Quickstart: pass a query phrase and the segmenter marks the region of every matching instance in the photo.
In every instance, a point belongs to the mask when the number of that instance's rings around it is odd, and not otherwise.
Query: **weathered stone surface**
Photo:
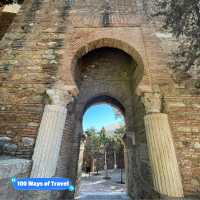
[[[29,169],[30,171],[31,162],[30,160],[20,159],[19,159],[12,157],[0,157],[0,166],[1,170],[0,171],[0,175],[1,179],[9,178],[11,177],[18,176],[16,175],[27,173]]]
[[[11,155],[15,155],[15,153],[17,149],[17,145],[15,144],[6,143],[3,147],[3,152],[6,154]]]
[[[200,143],[199,142],[195,142],[194,145],[195,150],[196,149],[200,149]]]
[[[145,93],[143,96],[143,102],[145,106],[146,113],[160,113],[161,109],[161,97],[160,93]]]
[[[200,97],[193,97],[189,95],[177,98],[172,97],[168,97],[166,100],[167,103],[166,108],[167,113],[169,113],[169,119],[172,130],[174,142],[176,150],[177,157],[179,164],[180,170],[182,177],[185,194],[187,196],[188,194],[193,195],[191,194],[199,193],[199,186],[191,184],[192,179],[200,176],[199,164],[199,149],[195,148],[195,144],[200,142],[200,136],[199,132],[200,128],[200,109],[196,106],[194,107],[193,105],[200,105]],[[183,102],[186,106],[185,108],[169,106],[170,103]]]
[[[17,159],[13,157],[0,157],[0,186],[1,190],[0,195],[0,199],[5,200],[13,200],[22,199],[23,197],[23,192],[17,191],[12,187],[11,180],[12,177],[16,177],[20,178],[24,177],[28,177],[30,172],[31,166],[31,161],[29,160],[21,159]]]
[[[46,105],[45,108],[40,126],[38,135],[34,151],[33,158],[33,167],[31,173],[31,177],[39,177],[37,178],[51,177],[55,176],[55,175],[57,164],[61,143],[61,141],[64,129],[65,121],[67,113],[66,108],[62,106],[58,105]]]
[[[188,90],[185,84],[175,83],[167,66],[169,60],[168,54],[174,47],[173,39],[164,33],[160,33],[156,25],[152,26],[146,19],[149,6],[153,1],[125,0],[112,0],[108,1],[102,0],[51,1],[36,0],[34,1],[24,1],[24,4],[10,27],[13,17],[7,15],[0,19],[1,23],[0,27],[4,36],[0,42],[0,135],[10,137],[13,143],[17,145],[16,157],[32,158],[33,146],[22,146],[22,138],[27,137],[36,139],[44,108],[46,93],[47,89],[53,90],[55,95],[55,82],[62,81],[65,87],[79,104],[77,109],[81,108],[86,99],[95,95],[100,95],[100,91],[107,91],[106,95],[114,95],[111,97],[120,99],[123,105],[130,99],[132,103],[126,107],[128,123],[128,130],[134,132],[135,145],[130,147],[128,156],[129,166],[129,192],[134,196],[136,192],[144,198],[146,194],[153,194],[152,188],[146,183],[147,165],[143,163],[149,163],[147,154],[144,150],[146,139],[143,119],[145,111],[138,95],[151,90],[153,85],[159,85],[161,94],[164,100],[162,110],[168,114],[174,143],[183,184],[185,196],[199,194],[199,188],[193,179],[200,176],[199,163],[199,150],[198,145],[200,138],[200,98],[192,86]],[[82,118],[74,110],[73,105],[68,105],[70,113],[66,121],[64,136],[62,141],[61,156],[62,170],[59,166],[57,170],[61,175],[68,163],[72,164],[67,168],[71,173],[65,171],[64,175],[74,178],[75,170],[77,166],[77,160],[70,155],[72,151],[74,156],[78,158],[77,154],[79,147],[79,135],[82,131],[79,123],[74,135],[74,124]],[[133,60],[134,72],[119,73],[120,79],[116,79],[116,73],[123,69],[125,65],[119,63],[123,60],[130,60],[123,57],[113,57],[107,60],[108,65],[104,65],[107,58],[104,54],[104,61],[95,63],[88,67],[86,62],[80,65],[79,61],[88,53],[104,47],[119,49],[128,54]],[[89,74],[81,75],[83,85],[78,88],[77,66],[88,69]],[[127,74],[131,76],[132,83],[127,80]],[[77,93],[77,88],[82,90],[79,97]],[[109,9],[105,12],[106,5],[109,4]],[[88,77],[94,77],[89,82]],[[132,180],[136,180],[138,185],[135,184]],[[5,30],[9,31],[4,35]]]
[[[26,137],[22,137],[22,144],[25,146],[33,146],[34,144],[34,139],[32,138]]]
[[[11,140],[11,138],[9,137],[0,137],[0,142],[10,142]]]
[[[65,106],[73,100],[73,99],[69,92],[68,87],[69,86],[65,85],[60,81],[58,82],[57,82],[55,86],[51,89],[48,89],[47,92],[48,97],[49,95],[50,100],[50,104],[55,105]]]

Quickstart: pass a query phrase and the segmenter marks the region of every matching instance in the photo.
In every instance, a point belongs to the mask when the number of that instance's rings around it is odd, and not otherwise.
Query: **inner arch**
[[[70,162],[66,162],[64,167],[66,170],[66,176],[71,177],[75,182],[79,183],[83,164],[84,142],[85,138],[82,123],[83,116],[86,110],[91,106],[100,103],[107,103],[119,109],[124,116],[125,125],[126,125],[125,133],[122,138],[125,151],[124,163],[126,175],[126,187],[128,195],[133,197],[144,192],[145,188],[139,187],[143,180],[151,184],[151,179],[148,166],[143,163],[148,163],[148,157],[146,149],[145,127],[143,122],[144,116],[144,110],[136,91],[138,81],[142,76],[141,72],[143,68],[140,65],[137,57],[132,56],[133,52],[127,45],[123,46],[122,43],[114,42],[116,40],[104,40],[106,41],[91,43],[89,47],[85,47],[76,55],[73,78],[79,91],[79,92],[74,101],[69,107],[70,113],[67,117],[66,121],[70,123],[66,126],[68,134],[66,134],[63,140],[64,148],[62,156],[66,157],[66,160],[70,160]],[[144,152],[144,162],[137,156],[141,156],[136,152]],[[65,155],[66,150],[74,153],[71,155]],[[66,146],[65,146],[64,141],[73,141]],[[140,164],[143,168],[137,168]],[[77,188],[79,188],[80,184],[77,184]]]
[[[125,183],[125,168],[124,151],[125,147],[123,142],[123,138],[126,132],[126,127],[125,120],[124,116],[125,110],[123,106],[119,101],[112,97],[104,95],[100,95],[93,98],[87,102],[83,116],[82,126],[84,135],[83,136],[84,140],[81,144],[79,158],[79,165],[82,165],[81,169],[80,188],[79,192],[83,195],[96,192],[102,194],[109,194],[111,191],[115,196],[120,191],[123,196],[126,196],[127,189]],[[92,187],[88,187],[88,185],[93,185]]]
[[[123,116],[125,116],[125,109],[124,107],[117,99],[107,95],[99,95],[101,96],[97,96],[91,99],[87,102],[83,112],[83,117],[85,113],[91,106],[93,106],[97,104],[106,103],[114,107],[120,111]]]
[[[102,38],[86,43],[85,45],[78,49],[73,58],[72,62],[72,66],[76,65],[78,59],[82,57],[88,53],[96,49],[103,48],[103,47],[114,48],[119,49],[123,51],[129,55],[135,60],[142,70],[143,72],[144,68],[144,64],[140,54],[136,51],[134,47],[131,46],[125,42],[117,39],[111,38]]]
[[[135,85],[135,89],[142,80],[144,73],[145,68],[143,60],[141,56],[137,50],[133,47],[125,42],[117,39],[111,38],[100,38],[87,43],[78,49],[70,62],[71,70],[73,77],[76,77],[77,71],[77,67],[79,60],[91,52],[95,51],[99,49],[105,48],[116,49],[125,53],[129,56],[131,57],[135,64],[134,64],[136,67],[133,79],[134,79]],[[74,80],[75,82],[77,81],[75,80]]]

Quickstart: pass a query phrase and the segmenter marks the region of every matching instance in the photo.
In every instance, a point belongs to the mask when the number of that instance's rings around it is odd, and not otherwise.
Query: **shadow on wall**
[[[7,31],[14,19],[16,15],[15,13],[3,12],[0,10],[0,23],[1,21],[0,26],[0,40],[2,39],[4,35]]]
[[[0,41],[4,35],[5,34],[12,23],[19,10],[21,6],[22,3],[23,5],[24,0],[18,0],[17,3],[18,4],[8,4],[4,5],[3,1],[1,2],[0,3],[0,23],[1,21],[0,26]],[[10,1],[5,1],[8,2]]]

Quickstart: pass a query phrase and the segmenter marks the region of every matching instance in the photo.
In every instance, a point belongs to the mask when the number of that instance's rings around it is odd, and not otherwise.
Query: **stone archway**
[[[79,95],[77,96],[73,106],[74,122],[73,130],[71,134],[71,139],[74,138],[70,148],[74,152],[73,160],[68,167],[68,169],[70,168],[68,176],[72,175],[71,176],[76,179],[79,154],[79,148],[81,135],[83,131],[82,128],[82,117],[85,110],[89,106],[93,103],[98,102],[106,102],[115,99],[112,103],[119,107],[126,113],[125,118],[128,136],[134,141],[135,139],[133,121],[130,120],[133,119],[133,105],[132,98],[134,89],[132,89],[134,84],[133,80],[134,74],[136,68],[136,64],[132,58],[128,54],[123,51],[119,49],[107,47],[102,47],[89,52],[79,59],[77,63],[75,78],[79,91]],[[132,169],[129,170],[130,173],[126,177],[132,177],[132,180],[134,180],[133,176],[131,173]],[[128,146],[131,150],[131,142]],[[132,189],[135,191],[132,193],[137,193],[135,189]],[[128,165],[131,168],[132,164]]]
[[[100,96],[110,96],[123,103],[126,112],[127,128],[127,132],[125,140],[127,147],[127,174],[128,192],[131,197],[142,198],[151,197],[157,194],[172,197],[183,197],[182,185],[167,116],[166,114],[161,113],[161,96],[158,87],[147,92],[143,90],[143,97],[137,95],[136,90],[140,81],[144,80],[144,74],[147,69],[143,70],[137,61],[138,57],[133,58],[134,50],[126,51],[122,50],[112,43],[109,45],[106,38],[106,44],[98,46],[99,43],[91,43],[97,45],[84,47],[80,52],[76,54],[72,63],[77,65],[70,80],[74,80],[76,87],[67,86],[62,82],[58,82],[53,89],[47,92],[53,105],[46,105],[39,132],[33,157],[33,162],[32,176],[37,177],[62,176],[72,178],[76,184],[78,165],[79,153],[82,130],[81,123],[82,114],[89,101],[94,98]],[[73,88],[78,88],[78,94],[74,92]],[[46,141],[48,137],[49,144],[43,145]],[[42,158],[43,154],[47,155],[43,161]],[[73,94],[75,99],[70,98]],[[51,149],[56,146],[56,150]],[[127,53],[131,51],[132,55]],[[151,82],[144,82],[146,84]],[[152,170],[151,174],[150,165]]]
[[[135,82],[134,85],[138,87],[133,89],[137,89],[138,93],[147,92],[151,91],[152,87],[151,80],[148,63],[146,58],[145,55],[145,49],[138,47],[139,48],[137,51],[137,45],[131,44],[131,45],[127,42],[127,38],[123,38],[126,40],[124,40],[120,37],[113,38],[109,33],[109,37],[105,36],[106,37],[95,35],[93,36],[86,41],[81,38],[77,41],[72,42],[70,46],[66,47],[66,52],[68,51],[68,48],[71,48],[71,46],[75,46],[73,50],[69,50],[71,52],[70,54],[65,57],[63,62],[65,63],[59,70],[59,78],[68,85],[71,85],[71,87],[75,88],[77,87],[75,77],[75,71],[77,64],[78,60],[83,56],[92,51],[96,49],[107,47],[108,48],[114,48],[119,49],[124,52],[131,57],[132,57],[137,67],[135,70],[134,77],[133,77]]]
[[[118,199],[122,194],[126,198],[126,185],[121,185],[115,181],[111,180],[110,179],[106,181],[103,177],[104,176],[111,178],[114,174],[115,178],[119,176],[119,169],[115,168],[117,167],[117,159],[119,166],[123,172],[120,173],[126,174],[127,170],[124,170],[124,165],[126,169],[128,164],[124,159],[124,155],[126,146],[124,145],[123,138],[121,138],[123,148],[119,150],[114,149],[111,142],[109,148],[107,145],[107,154],[106,159],[102,148],[95,154],[91,154],[90,147],[91,141],[88,140],[87,134],[82,132],[84,138],[81,142],[78,163],[78,168],[77,179],[78,181],[76,197],[85,199],[90,198],[96,194],[94,193],[99,193],[101,199],[103,195],[109,194],[111,191],[114,198]],[[101,108],[105,109],[112,108],[119,112],[121,117],[121,124],[123,128],[127,127],[127,123],[130,123],[126,116],[126,110],[122,102],[110,96],[101,94],[93,97],[89,99],[87,103],[82,105],[83,111],[81,115],[82,120],[80,122],[83,131],[83,119],[86,112],[94,108],[98,108],[98,110]],[[84,161],[91,166],[91,172],[93,172],[93,176],[94,180],[90,182],[90,179],[81,177],[82,173],[82,168],[85,169]],[[109,174],[107,170],[103,172],[98,173],[94,175],[97,169],[94,165],[94,159],[98,167],[98,171],[105,169],[111,169]],[[105,119],[107,112],[102,115],[98,116],[99,119]],[[111,135],[115,133],[108,132],[108,137],[113,136]],[[87,183],[91,185],[91,187],[88,187]],[[123,193],[119,194],[119,189]],[[115,190],[110,189],[114,186]],[[121,180],[126,181],[122,177]],[[118,154],[118,160],[116,154]],[[113,114],[115,112],[113,109]],[[94,129],[96,133],[97,130]],[[116,153],[113,155],[114,151]],[[107,163],[105,167],[105,162]],[[92,182],[94,184],[92,187]],[[95,113],[93,116],[95,117]],[[85,174],[86,170],[84,170]],[[95,176],[100,175],[102,176]],[[111,177],[108,176],[111,175]]]

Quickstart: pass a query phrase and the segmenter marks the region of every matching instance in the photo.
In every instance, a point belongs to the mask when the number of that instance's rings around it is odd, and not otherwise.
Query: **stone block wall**
[[[130,56],[126,54],[118,49],[110,48],[100,48],[87,54],[80,59],[78,63],[75,79],[79,87],[79,94],[75,99],[74,103],[68,106],[68,114],[62,143],[59,166],[57,170],[59,174],[64,173],[76,181],[78,157],[80,140],[83,133],[82,126],[82,121],[83,115],[89,106],[91,106],[96,103],[106,103],[106,102],[118,107],[123,112],[125,112],[125,119],[127,127],[127,132],[130,137],[133,137],[135,124],[136,122],[140,125],[141,117],[144,118],[144,111],[140,117],[134,119],[132,114],[133,102],[132,92],[133,84],[132,79],[135,69],[135,65]],[[147,197],[146,191],[148,191],[148,196],[152,191],[152,186],[148,185],[153,183],[147,181],[147,172],[149,169],[148,164],[142,166],[142,170],[138,169],[141,165],[140,159],[143,157],[144,162],[148,163],[147,154],[142,152],[146,150],[141,146],[147,142],[143,139],[142,141],[137,140],[138,150],[131,153],[130,151],[132,146],[128,144],[127,148],[130,149],[124,151],[129,151],[128,156],[128,166],[127,177],[133,177],[128,179],[129,184],[134,181],[137,189],[131,188],[128,193],[133,195],[131,196],[136,196],[136,191],[138,192],[137,196],[143,197]],[[139,166],[135,169],[134,178],[132,175],[134,166]],[[138,137],[141,137],[142,132],[137,131]],[[112,98],[115,98],[118,103],[116,104]],[[131,161],[135,159],[135,163]],[[109,96],[106,99],[105,96]],[[65,163],[61,161],[62,159]]]
[[[80,56],[90,50],[101,47],[106,44],[107,46],[122,49],[138,60],[143,61],[144,67],[142,86],[144,90],[148,90],[150,85],[156,84],[160,87],[166,102],[165,110],[169,115],[178,161],[182,176],[185,195],[199,194],[199,131],[199,118],[199,95],[191,92],[186,89],[177,89],[167,67],[168,55],[164,50],[169,48],[156,35],[156,30],[145,19],[144,1],[136,0],[111,0],[108,7],[105,1],[81,0],[73,1],[25,0],[23,6],[6,33],[0,42],[0,137],[0,153],[14,155],[18,157],[31,158],[38,129],[46,100],[46,89],[51,88],[55,81],[62,79],[68,85],[75,85],[72,62],[75,56]],[[60,163],[57,167],[63,169],[57,173],[75,178],[74,174],[69,174],[71,169],[75,174],[77,162],[76,158],[78,150],[80,137],[80,118],[75,116],[77,103],[76,101],[67,107],[69,112],[66,123],[60,155]],[[130,131],[135,132],[138,143],[130,152],[132,161],[140,166],[141,177],[147,177],[147,184],[149,177],[149,171],[147,150],[145,144],[145,136],[143,118],[144,112],[142,107],[134,96],[133,106],[128,107],[135,111],[135,116],[129,115],[128,119],[133,119],[134,125],[130,123]],[[113,69],[101,75],[99,79],[104,80],[104,76],[112,77]],[[83,100],[91,91],[84,90],[88,83],[82,88]],[[120,94],[125,103],[127,94],[133,95],[131,91]],[[110,12],[109,19],[105,21],[105,7]],[[73,136],[74,123],[78,124],[77,132]],[[93,93],[99,89],[93,82]],[[118,88],[116,94],[123,84],[113,85]],[[130,47],[134,47],[136,51],[132,52]],[[66,162],[67,159],[72,160],[70,164]],[[136,153],[138,157],[134,157]]]
[[[136,153],[135,154],[136,158],[134,160],[136,161],[132,164],[137,167],[137,170],[139,174],[135,174],[134,179],[137,180],[139,187],[138,187],[142,195],[142,198],[159,198],[159,195],[154,191],[150,164],[149,159],[147,143],[145,128],[144,121],[145,111],[144,106],[139,97],[135,95],[133,98],[134,106],[134,119],[133,117],[134,123],[133,121],[134,126],[135,142],[135,146],[134,148]]]
[[[28,145],[24,144],[24,141],[31,140],[35,141],[40,123],[46,97],[45,91],[55,82],[61,55],[61,50],[64,46],[63,41],[65,28],[61,21],[64,20],[67,15],[68,9],[64,0],[62,3],[51,3],[50,1],[36,0],[33,1],[25,0],[19,12],[10,26],[7,33],[5,34],[0,43],[0,91],[1,95],[0,102],[0,135],[3,137],[9,137],[12,144],[17,145],[17,150],[10,153],[14,156],[31,159],[34,145]],[[58,9],[60,13],[55,14],[56,9]]]
[[[12,182],[11,181],[12,177],[23,178],[28,177],[30,173],[31,167],[32,164],[30,160],[20,159],[18,159],[11,157],[0,156],[0,199],[5,200],[14,200],[23,199],[24,196],[24,192],[20,191],[16,191],[12,186]]]
[[[199,196],[200,192],[200,169],[199,171],[200,163],[200,97],[198,96],[185,95],[178,97],[169,97],[171,96],[165,98],[166,104],[166,111],[169,115],[170,124],[173,132],[173,137],[180,169],[182,177],[183,184],[184,190],[186,195],[195,195]]]

